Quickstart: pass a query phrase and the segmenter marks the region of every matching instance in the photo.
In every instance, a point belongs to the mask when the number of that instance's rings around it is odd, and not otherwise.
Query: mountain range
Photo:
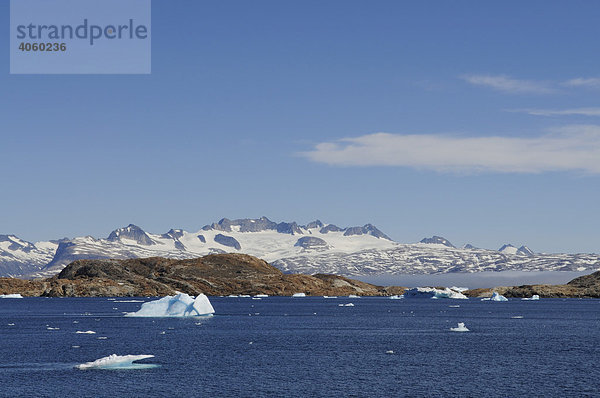
[[[149,233],[133,224],[112,231],[107,238],[100,239],[89,236],[33,243],[25,241],[13,235],[0,235],[0,276],[31,277],[47,277],[59,273],[67,264],[80,259],[120,259],[154,257],[181,259],[201,257],[208,254],[233,253],[245,253],[261,258],[285,272],[292,273],[332,273],[343,275],[414,274],[519,270],[533,271],[550,270],[584,271],[600,269],[600,254],[537,254],[525,246],[504,245],[498,250],[480,249],[468,244],[458,249],[443,237],[434,236],[413,244],[396,243],[372,224],[343,228],[317,220],[302,226],[294,222],[274,222],[265,217],[256,219],[225,219],[205,226],[195,233],[174,228],[163,234]]]

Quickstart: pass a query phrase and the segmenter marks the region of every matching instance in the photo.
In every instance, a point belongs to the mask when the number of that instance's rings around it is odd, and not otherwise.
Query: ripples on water
[[[392,300],[381,298],[339,299],[270,297],[259,300],[244,298],[210,298],[217,313],[214,317],[201,319],[145,318],[124,318],[121,313],[138,310],[140,303],[109,300],[105,298],[59,299],[30,298],[0,301],[0,396],[88,396],[92,397],[113,396],[246,396],[250,397],[291,396],[500,396],[597,396],[599,370],[600,300],[550,299],[531,302],[512,300],[507,303],[418,299]],[[137,362],[142,365],[140,369],[102,370],[77,370],[76,365],[111,355],[150,354],[156,357]],[[462,321],[471,332],[455,333],[449,330]],[[76,334],[78,330],[93,330],[98,334]],[[338,307],[352,301],[355,307]]]

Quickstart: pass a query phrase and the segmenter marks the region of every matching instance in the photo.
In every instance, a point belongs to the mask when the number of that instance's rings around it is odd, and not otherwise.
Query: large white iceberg
[[[23,298],[23,296],[22,295],[17,293],[18,294],[4,294],[0,295],[0,298]]]
[[[493,295],[489,298],[483,298],[480,300],[485,301],[496,301],[500,302],[500,301],[504,302],[509,300],[505,297],[496,292],[493,292]]]
[[[137,317],[177,317],[200,316],[210,316],[215,312],[207,296],[203,294],[199,294],[195,299],[184,293],[180,293],[174,296],[167,296],[160,299],[144,303],[137,312],[126,313],[126,316]]]
[[[76,368],[84,370],[87,369],[138,369],[151,367],[155,367],[157,365],[149,364],[135,364],[132,362],[154,357],[154,355],[126,355],[122,356],[113,354],[109,356],[101,358],[92,362],[83,363],[75,366]]]
[[[457,291],[453,290],[449,288],[442,289],[438,289],[429,287],[416,287],[418,288],[407,289],[404,293],[404,298],[431,298],[438,299],[442,298],[457,299],[468,299],[468,297],[461,293]]]
[[[536,294],[529,298],[523,298],[520,300],[524,300],[535,301],[540,299],[539,295]]]

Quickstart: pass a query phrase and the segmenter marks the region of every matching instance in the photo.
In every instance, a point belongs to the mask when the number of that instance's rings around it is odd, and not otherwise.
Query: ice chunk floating
[[[466,327],[464,323],[460,322],[459,322],[456,328],[450,328],[451,331],[456,332],[469,332],[470,330]]]
[[[15,299],[17,298],[22,299],[23,297],[22,295],[17,293],[18,294],[4,294],[0,295],[0,298],[11,298]]]
[[[509,300],[505,297],[496,292],[493,292],[493,295],[489,298],[482,298],[481,301],[499,301],[497,302],[503,301],[507,301]]]
[[[295,293],[291,296],[294,297],[306,297],[306,294],[304,293]]]
[[[536,301],[540,299],[539,295],[536,294],[529,298],[524,298],[520,299],[523,300]]]
[[[180,293],[174,296],[167,296],[160,299],[144,303],[137,312],[126,313],[125,316],[136,317],[177,317],[200,316],[210,316],[215,312],[207,296],[203,294],[199,294],[195,299],[184,293]]]
[[[78,369],[84,370],[89,369],[144,369],[156,367],[159,365],[151,364],[145,364],[133,363],[136,361],[154,357],[154,355],[123,355],[123,356],[112,354],[112,355],[98,359],[94,361],[81,364],[74,366]]]
[[[453,290],[449,288],[442,289],[438,289],[429,287],[416,287],[418,288],[407,289],[404,293],[404,298],[433,298],[437,299],[441,298],[458,299],[468,299],[468,297],[458,291]]]

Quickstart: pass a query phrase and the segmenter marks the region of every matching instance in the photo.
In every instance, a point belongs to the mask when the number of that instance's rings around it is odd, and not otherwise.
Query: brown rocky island
[[[114,260],[78,260],[71,263],[56,276],[42,280],[26,280],[11,278],[0,278],[0,294],[20,293],[24,296],[77,297],[117,296],[159,296],[172,295],[177,291],[193,295],[201,293],[212,295],[246,294],[251,295],[262,294],[288,296],[301,292],[311,295],[345,295],[384,296],[403,293],[404,289],[399,287],[382,287],[335,275],[319,274],[314,275],[292,274],[285,274],[265,261],[249,255],[239,254],[216,254],[194,259],[178,260],[155,257],[140,259]]]

